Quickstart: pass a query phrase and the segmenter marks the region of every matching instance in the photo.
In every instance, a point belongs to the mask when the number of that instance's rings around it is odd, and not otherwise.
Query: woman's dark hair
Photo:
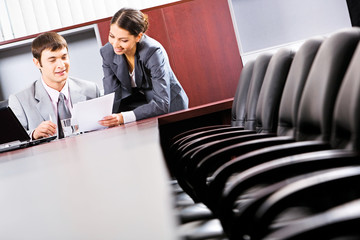
[[[111,20],[111,25],[113,24],[117,24],[117,26],[130,32],[131,35],[137,36],[141,33],[145,33],[148,28],[149,23],[148,22],[148,16],[140,11],[135,9],[127,8],[122,8],[117,12],[115,14]]]

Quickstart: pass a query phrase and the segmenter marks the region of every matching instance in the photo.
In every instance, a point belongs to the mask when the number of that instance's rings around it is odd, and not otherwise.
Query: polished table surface
[[[169,179],[159,142],[159,136],[157,118],[146,121],[88,133],[28,148],[0,154],[0,239],[53,239],[82,239],[86,240],[95,239],[116,239],[120,240],[137,239],[162,239],[167,240],[176,239],[176,220],[172,210],[172,200]]]

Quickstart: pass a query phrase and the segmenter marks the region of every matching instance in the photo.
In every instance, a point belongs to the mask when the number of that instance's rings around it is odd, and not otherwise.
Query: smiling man
[[[33,61],[35,65],[40,71],[41,75],[41,79],[36,81],[29,87],[20,92],[9,97],[9,105],[23,126],[28,132],[32,139],[37,139],[54,135],[59,131],[59,118],[58,109],[65,105],[67,113],[71,115],[72,108],[75,103],[88,100],[100,96],[99,90],[96,84],[91,82],[73,78],[68,76],[70,65],[67,41],[61,36],[54,32],[48,32],[40,35],[32,41],[32,47]],[[60,102],[65,104],[57,106]],[[57,134],[59,135],[61,139],[61,134]]]

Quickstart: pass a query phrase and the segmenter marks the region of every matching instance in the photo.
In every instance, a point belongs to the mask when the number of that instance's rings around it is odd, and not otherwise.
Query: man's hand
[[[50,121],[44,121],[33,131],[32,138],[34,139],[38,139],[40,138],[52,136],[56,134],[57,130],[57,125]]]

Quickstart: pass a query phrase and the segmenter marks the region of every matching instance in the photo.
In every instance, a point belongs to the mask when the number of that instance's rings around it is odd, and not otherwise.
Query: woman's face
[[[121,55],[124,54],[129,56],[133,56],[135,54],[136,50],[136,43],[140,41],[142,34],[141,32],[138,36],[131,35],[130,32],[117,26],[116,24],[112,24],[110,27],[109,37],[109,41],[110,43],[113,47],[114,51],[117,55]]]

